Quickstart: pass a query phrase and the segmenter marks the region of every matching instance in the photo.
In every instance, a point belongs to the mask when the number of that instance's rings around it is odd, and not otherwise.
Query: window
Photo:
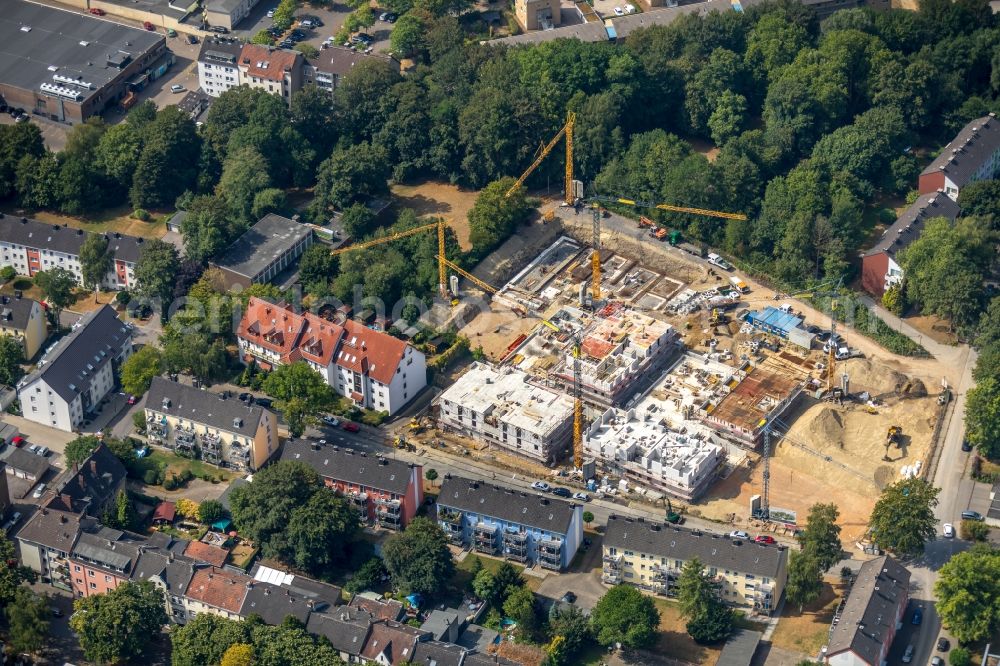
[[[96,589],[97,587],[96,583],[94,582],[90,582],[90,588],[92,589]]]
[[[105,575],[104,578],[106,583],[110,583],[112,579],[111,580],[111,576],[107,575]]]
[[[74,570],[75,572],[79,572],[81,571],[81,567],[78,565],[74,565]]]
[[[89,577],[95,577],[95,572],[92,570],[88,570],[87,572]]]

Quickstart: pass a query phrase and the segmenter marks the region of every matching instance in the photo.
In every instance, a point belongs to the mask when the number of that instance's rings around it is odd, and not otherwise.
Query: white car
[[[273,18],[275,14],[277,8],[273,8],[268,10],[266,14],[267,18]]]
[[[622,16],[624,15],[624,11],[623,10],[620,6],[616,6],[613,10],[616,15],[618,16]]]
[[[546,483],[541,481],[537,481],[532,484],[532,488],[539,491],[544,492],[550,492],[550,486]]]
[[[750,536],[747,532],[739,530],[733,530],[728,536],[733,539],[750,540]]]
[[[913,656],[914,650],[914,646],[911,644],[907,646],[901,659],[902,663],[911,663]]]
[[[624,5],[624,13],[628,15],[633,14],[636,12],[636,7],[632,4],[628,4]]]
[[[322,419],[323,423],[331,427],[337,427],[340,425],[340,421],[338,418],[331,416],[323,416]]]
[[[170,87],[171,92],[176,93],[184,92],[185,88],[183,85],[175,84]]]
[[[581,492],[577,492],[573,494],[573,499],[583,502],[587,502],[591,499],[588,494]]]
[[[46,483],[41,483],[36,486],[35,492],[34,490],[33,494],[33,498],[37,499],[41,498],[46,488]]]
[[[954,529],[953,525],[949,523],[946,523],[942,526],[944,538],[954,538],[955,532],[954,534]]]

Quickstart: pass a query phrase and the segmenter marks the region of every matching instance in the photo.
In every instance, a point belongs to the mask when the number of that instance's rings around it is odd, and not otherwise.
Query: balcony
[[[445,509],[440,509],[438,513],[439,520],[449,524],[458,526],[459,530],[462,522],[462,513]]]
[[[505,557],[522,563],[528,561],[528,535],[522,532],[508,531],[504,531],[503,536],[503,549]]]
[[[229,452],[229,458],[234,465],[238,467],[244,467],[249,464],[251,456],[251,451],[249,447],[240,445],[234,443],[230,445]]]
[[[498,549],[497,540],[498,526],[480,522],[474,528],[474,548],[479,552],[490,554],[495,554]]]
[[[394,513],[383,510],[383,508],[379,507],[376,512],[376,519],[379,526],[384,528],[398,531],[402,528],[401,517],[398,511]]]
[[[461,545],[463,541],[463,531],[461,525],[456,523],[451,522],[439,521],[439,524],[448,537],[450,543],[454,545]]]
[[[773,608],[773,585],[760,584],[750,596],[753,601],[754,610],[770,613]]]
[[[359,513],[359,519],[361,523],[367,523],[369,518],[368,497],[367,493],[358,491],[348,491],[345,496],[351,504]]]
[[[378,512],[383,512],[393,514],[398,516],[401,510],[401,502],[398,500],[380,497],[375,500],[376,507]]]
[[[196,436],[193,429],[189,428],[184,428],[179,426],[175,428],[174,439],[174,448],[180,451],[190,452],[196,447]]]

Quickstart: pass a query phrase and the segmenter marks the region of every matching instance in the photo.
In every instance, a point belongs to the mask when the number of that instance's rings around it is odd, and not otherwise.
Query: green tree
[[[136,290],[142,297],[159,300],[162,315],[165,316],[173,290],[179,266],[179,256],[175,247],[159,239],[155,239],[144,242],[134,269],[134,277],[136,281]]]
[[[8,644],[11,650],[17,654],[26,653],[34,654],[45,645],[48,637],[50,612],[49,601],[47,597],[34,594],[27,587],[19,587],[16,591],[14,601],[5,609],[9,627],[8,632]]]
[[[518,225],[525,221],[530,211],[524,189],[520,187],[512,193],[510,197],[505,197],[506,193],[516,181],[512,178],[503,178],[489,184],[481,191],[468,215],[471,241],[474,251],[480,256],[484,256],[514,233]]]
[[[988,639],[1000,626],[1000,556],[1000,552],[987,545],[977,545],[968,551],[953,555],[949,561],[941,567],[933,591],[937,599],[936,608],[945,627],[964,645]]]
[[[471,588],[474,594],[480,599],[489,604],[496,606],[500,596],[496,578],[490,570],[481,568],[474,576],[471,582]]]
[[[941,491],[920,478],[909,478],[897,482],[884,489],[871,512],[869,525],[873,542],[882,549],[891,551],[899,555],[916,555],[923,551],[925,543],[935,537],[937,520],[932,511],[938,503],[937,495]]]
[[[316,47],[307,43],[303,42],[295,45],[295,50],[299,52],[308,60],[314,60],[319,57],[320,52]]]
[[[287,211],[288,207],[287,197],[284,191],[278,188],[270,187],[257,192],[254,198],[251,210],[251,216],[252,220],[257,220],[271,213],[283,213]]]
[[[743,130],[745,123],[747,108],[747,100],[743,95],[727,90],[718,95],[715,108],[707,120],[707,124],[712,140],[719,146],[723,145],[726,141],[739,135]]]
[[[984,180],[971,183],[961,189],[958,202],[963,216],[970,216],[977,217],[986,221],[991,229],[996,230],[1000,229],[1000,182],[993,180]]]
[[[262,154],[252,146],[247,146],[237,150],[230,150],[223,166],[222,176],[216,189],[216,194],[227,202],[232,215],[246,225],[251,221],[251,214],[256,195],[271,186],[272,182],[268,170],[259,168],[266,162]]]
[[[0,198],[6,198],[15,194],[20,189],[16,185],[18,165],[22,158],[40,158],[46,153],[40,128],[34,123],[15,123],[0,126]]]
[[[588,525],[594,521],[595,517],[593,513],[589,511],[584,511],[582,515],[583,520],[586,525]]]
[[[184,251],[187,258],[201,263],[205,263],[227,247],[246,227],[242,220],[231,214],[227,201],[220,196],[195,196],[187,207],[187,214],[181,222],[181,231],[184,243]]]
[[[253,646],[245,643],[238,643],[232,645],[227,649],[220,662],[220,666],[252,666],[253,662]]]
[[[563,637],[562,651],[564,655],[564,663],[571,663],[572,658],[577,655],[591,638],[589,620],[577,606],[558,604],[553,607],[549,617],[548,631],[551,638]]]
[[[882,297],[882,306],[897,316],[901,316],[905,310],[905,299],[903,286],[899,284],[895,284],[885,291]]]
[[[800,615],[803,610],[803,606],[818,599],[823,587],[822,570],[815,554],[808,550],[791,553],[788,566],[788,578],[785,588],[786,598],[790,603],[798,605]]]
[[[336,149],[331,156],[320,165],[317,178],[313,201],[310,205],[310,213],[313,220],[319,222],[325,221],[331,211],[337,209],[342,209],[355,202],[363,202],[373,196],[384,194],[389,190],[387,182],[391,169],[385,149],[379,145],[363,142],[348,147]]]
[[[393,27],[390,38],[390,48],[393,54],[401,58],[407,58],[419,53],[425,48],[426,25],[421,17],[413,13],[407,13],[402,15]]]
[[[842,559],[842,547],[840,537],[841,528],[837,523],[839,516],[839,508],[834,504],[817,503],[811,506],[804,529],[798,538],[804,552],[812,554],[816,559],[816,563],[821,571],[826,571]]]
[[[380,558],[371,558],[359,567],[347,583],[345,588],[349,593],[354,594],[378,588],[382,584],[383,578],[389,574]]]
[[[130,202],[134,208],[154,209],[171,205],[184,191],[193,190],[197,179],[201,142],[194,123],[187,113],[172,105],[159,110],[153,120],[143,127],[144,138],[142,151],[136,164],[129,193]]]
[[[254,475],[254,482],[234,489],[230,501],[232,520],[241,533],[261,544],[266,557],[279,557],[288,552],[287,533],[289,519],[295,508],[306,505],[320,486],[319,476],[312,468],[303,463],[295,461],[280,461],[261,470]]]
[[[83,286],[90,289],[98,290],[106,277],[113,267],[113,255],[110,249],[107,237],[101,234],[88,234],[81,246],[79,255]]]
[[[163,368],[165,372],[174,373],[187,372],[203,382],[210,382],[225,376],[229,361],[224,341],[210,330],[181,334],[169,326],[160,339],[162,350]]]
[[[350,545],[358,538],[360,531],[357,514],[345,499],[336,496],[332,490],[324,487],[318,489],[306,503],[295,508],[289,516],[285,532],[288,545],[287,559],[297,567],[316,575],[328,573],[335,564],[342,563],[348,558]]]
[[[23,582],[33,583],[37,580],[33,570],[20,564],[17,553],[17,549],[13,542],[5,536],[0,535],[0,609],[5,609],[14,602]]]
[[[328,247],[320,244],[313,244],[302,255],[299,265],[299,278],[307,293],[320,295],[325,293],[328,287],[329,280],[334,276],[336,265],[335,259],[331,255]]]
[[[227,513],[223,504],[217,500],[208,499],[201,502],[198,509],[198,519],[202,524],[210,525],[225,518]]]
[[[135,519],[135,512],[128,494],[124,490],[120,490],[115,498],[115,504],[113,508],[108,510],[102,517],[102,522],[107,525],[115,529],[126,530],[132,529]]]
[[[53,208],[57,206],[59,201],[60,166],[55,154],[46,152],[39,156],[25,155],[18,161],[15,171],[15,186],[20,204],[25,207],[34,209]]]
[[[972,661],[970,653],[968,649],[957,645],[951,652],[948,659],[948,663],[952,666],[972,666]]]
[[[725,638],[731,632],[733,624],[732,611],[719,599],[717,587],[706,577],[703,566],[697,557],[684,563],[678,581],[678,600],[680,604],[682,617],[687,620],[687,631],[697,643],[715,643]]]
[[[74,274],[68,270],[60,267],[56,267],[46,271],[42,271],[35,274],[34,279],[35,284],[41,289],[48,305],[53,319],[58,322],[61,311],[75,301],[73,290],[77,284]]]
[[[318,372],[314,371],[304,360],[292,364],[280,366],[268,375],[263,384],[264,391],[276,399],[278,408],[281,412],[293,436],[299,436],[308,424],[317,422],[319,414],[332,408],[335,398],[333,391]]]
[[[376,218],[372,210],[362,203],[353,203],[344,210],[341,217],[341,221],[344,231],[348,236],[355,237],[360,237],[372,231]]]
[[[24,374],[21,364],[24,360],[23,344],[18,338],[8,335],[0,335],[0,384],[13,387]]]
[[[455,569],[447,538],[437,523],[425,517],[419,516],[411,521],[403,532],[390,536],[383,545],[382,552],[384,563],[391,576],[395,587],[405,593],[418,593],[432,598],[440,594],[454,573]]]
[[[93,451],[101,444],[101,440],[92,435],[81,435],[66,445],[64,455],[67,467],[71,468],[81,463],[88,458]]]
[[[1000,379],[994,376],[980,380],[967,394],[967,401],[965,414],[966,436],[971,444],[984,456],[994,460],[1000,457]]]
[[[519,641],[526,642],[533,642],[539,630],[535,595],[528,587],[519,587],[508,596],[503,605],[504,616],[516,621],[516,636]]]
[[[250,628],[247,623],[228,619],[209,613],[200,613],[185,624],[173,627],[171,631],[171,657],[173,666],[201,666],[220,663],[226,651],[232,644],[250,642]]]
[[[162,353],[155,347],[147,344],[131,355],[121,366],[121,382],[123,390],[127,393],[136,396],[140,396],[148,391],[153,378],[160,375],[163,371]]]
[[[253,35],[250,41],[254,44],[269,46],[273,46],[275,42],[274,37],[266,29],[262,29]]]
[[[959,536],[964,540],[978,542],[986,542],[990,533],[990,527],[983,522],[975,520],[962,520],[959,527]]]
[[[150,582],[123,582],[106,594],[94,595],[78,599],[74,603],[74,614],[70,617],[69,624],[78,637],[85,656],[90,661],[110,663],[137,658],[152,638],[160,633],[161,627],[168,621],[164,608],[163,593]]]
[[[602,646],[609,647],[619,644],[629,648],[647,648],[655,642],[660,620],[660,615],[652,599],[644,595],[637,589],[629,585],[618,585],[607,591],[596,604],[591,614],[590,623],[595,638]]]

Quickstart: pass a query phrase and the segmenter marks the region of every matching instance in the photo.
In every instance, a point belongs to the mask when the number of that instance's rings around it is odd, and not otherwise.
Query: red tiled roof
[[[297,52],[249,43],[244,45],[239,60],[240,68],[245,69],[248,75],[275,81],[282,81],[286,70],[294,69],[297,59],[302,56]]]
[[[229,552],[225,549],[198,541],[191,541],[184,551],[184,555],[198,561],[210,564],[217,567],[223,567]]]
[[[386,333],[372,330],[357,322],[348,319],[341,325],[328,321],[309,312],[299,314],[286,304],[277,304],[252,296],[238,330],[238,336],[261,346],[279,355],[285,364],[305,359],[326,367],[331,363],[371,377],[382,384],[389,385],[406,351],[407,343]]]
[[[194,600],[234,613],[239,613],[247,592],[247,584],[253,581],[249,576],[230,573],[215,567],[209,568],[197,568],[187,588],[186,596]]]
[[[383,622],[373,624],[367,641],[361,654],[365,659],[376,660],[380,654],[385,654],[390,664],[394,666],[410,663],[417,640],[424,632],[408,626],[393,622]]]
[[[175,518],[176,512],[174,503],[169,501],[162,501],[156,508],[152,517],[152,521],[163,520],[173,522]]]

